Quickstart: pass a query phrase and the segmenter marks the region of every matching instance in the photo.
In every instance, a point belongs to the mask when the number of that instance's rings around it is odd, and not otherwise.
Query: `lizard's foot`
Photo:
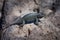
[[[20,27],[23,27],[23,25],[20,25]]]
[[[38,22],[42,23],[41,20],[38,20]]]
[[[38,26],[40,24],[37,23],[33,23]]]
[[[35,25],[38,25],[38,22],[34,22]]]

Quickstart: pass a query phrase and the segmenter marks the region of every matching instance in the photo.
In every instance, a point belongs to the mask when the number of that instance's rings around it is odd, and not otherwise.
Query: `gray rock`
[[[0,0],[0,12],[1,12],[3,4],[3,1],[5,0]]]
[[[18,17],[22,15],[25,15],[26,13],[31,13],[31,12],[34,12],[33,10],[35,9],[38,9],[39,8],[40,10],[38,10],[46,14],[46,17],[44,17],[40,19],[42,21],[38,23],[40,25],[37,26],[37,25],[35,25],[33,23],[32,24],[25,24],[23,27],[20,28],[20,26],[16,26],[16,25],[8,26],[9,27],[3,30],[3,33],[2,33],[2,40],[60,40],[60,26],[59,26],[60,24],[59,23],[60,23],[60,13],[59,12],[60,10],[56,8],[57,10],[54,14],[53,11],[49,9],[51,8],[53,2],[54,3],[55,1],[54,0],[38,0],[38,1],[36,0],[36,3],[35,3],[35,1],[32,0],[9,0],[6,2],[6,6],[4,8],[5,8],[4,11],[6,14],[5,14],[5,17],[4,17],[5,19],[4,20],[5,23],[4,23],[4,27],[10,24],[13,23],[14,20]],[[42,2],[42,4],[39,3],[39,1]],[[37,4],[39,4],[38,6]],[[38,3],[36,4],[36,3]],[[41,9],[40,8],[41,8]],[[51,13],[52,12],[52,13]],[[51,13],[51,14],[50,13]]]

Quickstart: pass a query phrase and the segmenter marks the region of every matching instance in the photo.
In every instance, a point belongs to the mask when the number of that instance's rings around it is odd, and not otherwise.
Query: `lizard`
[[[17,25],[24,26],[24,24],[33,23],[36,25],[38,25],[39,19],[40,18],[44,17],[45,14],[41,13],[30,13],[23,16],[24,17],[19,16],[11,25]]]

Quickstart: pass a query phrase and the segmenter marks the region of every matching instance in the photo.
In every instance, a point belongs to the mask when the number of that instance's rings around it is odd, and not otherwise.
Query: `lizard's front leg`
[[[37,16],[35,20],[37,20],[33,23],[36,25],[38,25],[38,19]]]

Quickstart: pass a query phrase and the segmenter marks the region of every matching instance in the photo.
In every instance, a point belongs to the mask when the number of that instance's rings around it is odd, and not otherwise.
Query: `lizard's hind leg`
[[[25,25],[25,21],[23,19],[23,25],[22,23],[23,27]]]
[[[18,25],[21,26],[19,28],[23,27],[25,25],[25,21],[23,20],[22,24]]]

